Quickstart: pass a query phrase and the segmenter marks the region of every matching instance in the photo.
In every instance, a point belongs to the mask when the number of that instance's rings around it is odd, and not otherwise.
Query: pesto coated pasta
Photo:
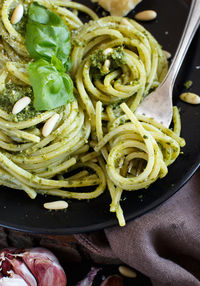
[[[66,51],[64,46],[62,53],[55,47],[57,58],[51,56],[50,63],[45,62],[50,55],[44,52],[45,60],[38,62],[45,64],[41,67],[48,72],[47,78],[53,78],[52,72],[59,75],[59,79],[65,83],[61,88],[66,88],[66,80],[70,81],[69,76],[72,78],[74,99],[53,109],[41,110],[35,108],[35,91],[30,73],[34,68],[33,64],[35,59],[27,48],[26,30],[28,13],[33,1],[28,1],[1,0],[0,41],[0,184],[10,188],[23,190],[33,199],[39,194],[46,194],[63,198],[82,199],[92,199],[97,197],[105,191],[109,191],[111,196],[110,211],[115,212],[120,225],[126,225],[120,202],[123,191],[132,191],[146,188],[156,180],[165,176],[168,171],[168,166],[174,162],[180,153],[180,148],[184,146],[185,142],[180,136],[181,125],[178,109],[174,106],[174,131],[166,128],[152,119],[135,115],[134,112],[142,100],[146,96],[161,83],[166,74],[168,67],[167,59],[160,46],[152,35],[140,25],[131,19],[111,16],[100,18],[89,8],[76,2],[56,0],[38,0],[35,10],[45,6],[46,11],[51,11],[55,17],[59,16],[65,24],[70,29],[72,49],[70,53],[71,60],[63,64],[61,60]],[[14,9],[20,2],[23,6],[24,11],[22,19],[16,24],[11,24],[11,17]],[[13,113],[13,106],[24,97],[29,97],[30,103],[17,113]],[[44,125],[56,114],[58,118],[47,135],[44,131]],[[90,19],[89,23],[83,23],[79,16],[80,12],[86,14]],[[45,89],[49,92],[56,93],[53,82],[51,86]],[[89,191],[85,191],[83,187],[91,187]],[[45,30],[52,31],[49,27]]]

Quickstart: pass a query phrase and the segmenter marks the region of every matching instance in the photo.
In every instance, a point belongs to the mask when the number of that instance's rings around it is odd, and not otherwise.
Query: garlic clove
[[[25,252],[22,258],[25,263],[39,282],[39,286],[47,286],[45,285],[52,286],[58,285],[61,286],[66,286],[67,282],[65,273],[63,269],[60,265],[57,259],[51,252],[46,250],[47,249],[40,248],[36,248]]]
[[[50,251],[47,249],[40,247],[34,247],[36,248],[29,249],[25,252],[23,256],[24,258],[28,256],[32,260],[36,258],[37,258],[38,253],[40,256],[38,257],[42,258],[41,257],[50,259],[50,260],[59,264],[59,262],[55,255]]]
[[[37,282],[35,278],[27,267],[22,261],[17,258],[13,258],[15,259],[8,259],[8,260],[12,266],[13,271],[21,277],[22,277],[24,281],[26,281],[27,284],[31,286],[37,286]]]
[[[53,254],[53,253],[43,248],[38,248],[22,250],[11,248],[0,250],[0,286],[38,286],[36,285],[45,286],[53,286],[57,285],[62,286],[67,286],[67,281],[65,273],[63,269],[60,265],[57,259]]]
[[[101,286],[123,286],[124,284],[123,282],[123,278],[117,275],[112,275],[114,276],[110,276],[105,279],[101,284]]]

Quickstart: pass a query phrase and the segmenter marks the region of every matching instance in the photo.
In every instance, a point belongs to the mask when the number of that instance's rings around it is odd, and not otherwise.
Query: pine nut
[[[171,53],[167,52],[169,51],[163,50],[164,56],[165,54],[166,59],[170,59],[171,57]]]
[[[124,276],[125,277],[132,278],[136,278],[137,276],[136,272],[126,266],[119,266],[118,271],[119,269],[120,274]]]
[[[125,25],[133,28],[132,24],[125,18],[123,18],[120,23],[121,25]]]
[[[47,137],[53,130],[59,118],[59,114],[56,113],[46,121],[42,129],[42,135],[45,137]]]
[[[200,104],[200,96],[196,95],[198,94],[187,92],[189,93],[185,92],[187,93],[183,93],[179,96],[181,100],[187,103],[194,104]]]
[[[152,10],[145,10],[141,12],[140,12],[135,15],[135,19],[141,21],[149,21],[154,20],[157,16],[157,15],[156,11]]]
[[[113,52],[113,49],[112,48],[108,48],[103,51],[103,55],[107,55]]]
[[[11,17],[11,21],[10,19],[11,24],[16,24],[22,19],[24,11],[23,5],[22,4],[18,4],[14,10],[12,15]]]
[[[51,210],[59,210],[68,208],[68,203],[65,201],[59,200],[61,201],[56,201],[45,203],[44,203],[43,207],[44,205],[44,208]]]
[[[22,111],[25,107],[29,105],[31,101],[30,97],[25,96],[25,97],[22,98],[17,101],[14,105],[12,111],[13,114],[17,114]]]
[[[105,60],[103,67],[103,71],[104,73],[108,73],[109,72],[110,64],[111,64],[110,60],[106,59],[108,60]]]

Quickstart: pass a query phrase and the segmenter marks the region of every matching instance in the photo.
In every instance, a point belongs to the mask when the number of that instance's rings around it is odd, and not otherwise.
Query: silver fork
[[[140,115],[144,115],[148,117],[153,118],[157,121],[161,123],[166,127],[169,127],[172,119],[172,96],[173,88],[175,80],[184,58],[194,35],[200,23],[200,0],[192,0],[190,10],[186,24],[184,29],[183,34],[178,47],[175,55],[168,72],[165,78],[159,87],[155,91],[151,93],[147,96],[136,110],[135,113]]]

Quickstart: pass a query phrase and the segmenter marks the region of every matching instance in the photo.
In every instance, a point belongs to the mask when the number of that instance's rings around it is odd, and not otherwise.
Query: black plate
[[[200,161],[200,106],[193,106],[179,101],[178,95],[184,90],[184,83],[188,80],[192,80],[193,84],[190,90],[200,94],[200,69],[197,68],[200,66],[200,31],[198,30],[190,48],[176,82],[174,90],[174,104],[179,106],[181,110],[182,126],[182,135],[186,140],[187,144],[180,156],[174,164],[170,166],[168,175],[163,179],[158,181],[145,191],[129,192],[124,192],[124,200],[121,204],[127,221],[135,218],[147,212],[162,203],[175,193],[193,174],[199,165]],[[45,197],[39,196],[34,200],[29,199],[22,191],[11,190],[1,187],[0,200],[0,225],[13,229],[35,233],[60,234],[78,233],[96,230],[111,226],[116,225],[117,221],[114,214],[109,212],[110,197],[108,193],[103,194],[102,196],[89,202],[83,201],[70,201],[68,211],[50,212],[46,211],[43,207],[43,203],[47,201],[51,201],[52,197]],[[145,9],[155,9],[158,13],[158,20],[143,24],[158,40],[165,49],[174,54],[182,33],[189,9],[189,4],[183,0],[149,0],[143,2],[137,6],[136,12]],[[96,4],[91,4],[90,1],[82,0],[82,3],[88,3],[88,6],[96,8]],[[142,193],[143,199],[139,198]],[[130,17],[134,16],[133,12]]]

